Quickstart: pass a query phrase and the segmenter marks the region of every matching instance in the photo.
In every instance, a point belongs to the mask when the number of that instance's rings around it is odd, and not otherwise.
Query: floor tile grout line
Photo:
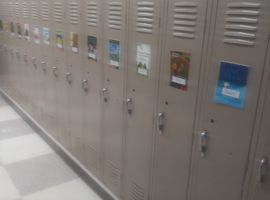
[[[91,177],[68,155],[48,136],[18,107],[15,103],[13,103],[11,99],[0,89],[0,95],[8,104],[12,109],[14,109],[17,114],[34,130],[36,134],[40,136],[50,147],[54,150],[56,154],[60,156],[60,158],[64,160],[71,169],[76,173],[77,173],[80,178],[99,196],[103,199],[106,200],[116,200],[105,190]]]

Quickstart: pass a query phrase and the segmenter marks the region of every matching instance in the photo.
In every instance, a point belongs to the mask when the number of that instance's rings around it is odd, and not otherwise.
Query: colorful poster
[[[22,37],[22,32],[21,25],[22,24],[18,23],[17,24],[18,38],[21,39]]]
[[[48,28],[43,27],[43,40],[45,44],[50,45],[50,29]]]
[[[62,50],[63,50],[63,32],[59,30],[56,30],[56,43],[57,49]]]
[[[79,37],[77,33],[75,33],[71,32],[70,35],[70,43],[71,51],[77,53],[78,53],[78,37]]]
[[[137,49],[136,70],[136,74],[145,77],[149,78],[150,77],[150,73],[151,57],[151,45],[143,44],[138,43],[137,45]]]
[[[120,65],[119,65],[120,49],[120,41],[115,40],[111,39],[109,39],[109,65],[110,67],[115,69],[119,69]]]
[[[35,43],[38,44],[40,43],[39,38],[39,30],[38,26],[33,26],[34,40]]]
[[[186,91],[187,91],[187,87],[189,71],[190,63],[190,53],[180,52],[175,51],[171,51],[171,67],[170,82],[170,86],[173,87]]]
[[[97,61],[97,38],[92,36],[88,36],[88,59],[95,61]]]
[[[215,101],[221,103],[225,104],[239,108],[243,108],[244,104],[246,89],[247,80],[249,67],[245,65],[243,65],[232,63],[221,61],[219,76],[216,92],[215,97]]]
[[[8,22],[4,22],[4,31],[8,32]]]
[[[0,31],[3,31],[3,23],[1,19],[0,22]]]
[[[30,41],[29,30],[29,24],[24,24],[24,31],[25,39],[28,41]]]
[[[14,30],[14,23],[12,22],[10,22],[10,25],[11,35],[15,35]]]

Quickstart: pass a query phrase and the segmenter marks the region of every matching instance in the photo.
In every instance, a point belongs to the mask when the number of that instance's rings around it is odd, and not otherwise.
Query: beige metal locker
[[[124,187],[124,199],[136,199],[145,200],[150,198],[150,184],[152,167],[154,130],[156,108],[156,104],[159,73],[161,52],[161,45],[163,21],[163,10],[165,1],[159,0],[153,0],[145,1],[138,0],[134,1],[130,1],[129,10],[129,39],[128,62],[128,72],[126,108],[126,125],[125,148],[125,162]]]
[[[154,170],[153,185],[153,195],[151,199],[156,200],[173,199],[186,199],[188,185],[192,144],[194,132],[193,133],[195,119],[196,105],[201,67],[205,34],[207,6],[208,1],[192,1],[168,0],[163,8],[167,11],[165,15],[165,25],[163,35],[162,61],[160,77],[158,109],[159,113],[156,113],[157,124],[156,137]]]
[[[97,177],[102,178],[101,155],[102,119],[102,100],[101,96],[102,82],[102,66],[103,58],[102,49],[103,51],[102,42],[102,23],[101,19],[102,11],[102,5],[101,1],[95,0],[84,0],[82,4],[82,34],[80,39],[82,40],[82,48],[81,57],[83,65],[83,80],[81,80],[82,85],[83,89],[83,124],[84,156],[84,160],[83,162],[91,172],[93,172]]]
[[[102,124],[103,130],[103,148],[104,182],[116,195],[120,196],[121,190],[121,179],[123,171],[122,166],[122,152],[124,112],[123,107],[125,91],[125,77],[127,66],[127,60],[126,62],[128,48],[127,43],[127,23],[126,19],[128,2],[125,0],[105,0],[103,3],[103,74],[103,88],[102,92],[103,110],[103,120]]]
[[[253,129],[263,71],[269,33],[269,13],[270,5],[269,1],[262,0],[241,2],[233,0],[216,1],[213,7],[217,9],[213,13],[213,24],[212,29],[214,34],[211,51],[209,51],[209,61],[206,65],[206,73],[204,77],[205,81],[202,87],[204,96],[200,101],[202,106],[199,123],[199,127],[194,148],[195,155],[193,166],[195,170],[192,174],[192,182],[193,186],[190,192],[190,199],[214,199],[218,197],[220,200],[235,199],[240,199],[242,192],[245,175],[248,156]],[[219,78],[219,73],[222,62],[227,62],[226,66],[237,65],[248,69],[245,98],[242,99],[240,103],[244,103],[244,107],[240,108],[221,103],[215,102],[217,86]],[[237,92],[227,93],[229,85],[223,85],[222,94],[227,95],[233,95],[233,101],[230,97],[230,102],[239,102],[240,97]]]
[[[82,161],[83,153],[83,121],[82,117],[84,108],[82,106],[83,100],[82,77],[82,66],[81,57],[83,42],[82,44],[81,23],[81,12],[82,6],[79,0],[66,0],[67,8],[67,28],[66,32],[67,38],[66,42],[67,44],[68,66],[67,64],[69,74],[67,77],[69,84],[69,117],[70,145],[71,151],[75,156],[78,160]]]

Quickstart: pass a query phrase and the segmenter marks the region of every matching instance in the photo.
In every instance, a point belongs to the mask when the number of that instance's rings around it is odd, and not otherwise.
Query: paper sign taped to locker
[[[20,28],[22,28],[20,23],[17,23],[17,27],[18,37],[20,40],[22,37],[22,29]]]
[[[71,32],[70,35],[70,43],[71,51],[77,53],[78,53],[78,48],[79,48],[78,46],[79,42],[78,44],[79,40],[78,42],[79,38],[79,35],[77,33]]]
[[[4,22],[4,31],[8,32],[8,22]]]
[[[171,67],[170,77],[171,75],[170,82],[170,86],[173,87],[186,91],[187,91],[188,78],[189,72],[190,62],[190,58],[191,54],[189,53],[175,51],[171,51],[171,64],[170,69]]]
[[[24,31],[25,39],[28,41],[30,41],[30,37],[29,32],[30,34],[29,29],[29,24],[24,24]],[[21,34],[20,33],[20,35],[21,35]]]
[[[43,38],[44,44],[50,45],[50,29],[48,28],[43,27]]]
[[[109,39],[109,67],[116,69],[119,69],[120,65],[119,65],[120,49],[120,41],[115,40],[111,39]]]
[[[249,67],[248,66],[239,64],[221,61],[220,69],[217,87],[215,97],[215,101],[221,103],[225,104],[239,108],[243,108],[244,104],[245,97],[248,72]]]
[[[10,27],[11,35],[14,36],[15,35],[14,30],[14,23],[12,22],[10,22]]]
[[[97,38],[92,36],[88,36],[88,44],[87,42],[88,48],[88,59],[95,61],[97,61]]]
[[[136,67],[136,74],[141,76],[149,78],[150,76],[151,57],[151,45],[144,44],[138,43],[137,46],[137,50]]]
[[[34,43],[39,44],[40,43],[39,38],[39,30],[38,26],[33,26],[34,39]]]
[[[63,50],[63,31],[57,30],[56,31],[56,45],[57,49],[62,50]]]

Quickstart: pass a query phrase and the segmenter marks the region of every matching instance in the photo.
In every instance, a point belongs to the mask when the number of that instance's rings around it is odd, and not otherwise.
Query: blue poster
[[[246,86],[248,74],[248,67],[249,66],[232,63],[226,62],[221,61],[219,76],[215,97],[215,101],[221,103],[225,104],[239,108],[243,108],[244,104],[246,90]]]

